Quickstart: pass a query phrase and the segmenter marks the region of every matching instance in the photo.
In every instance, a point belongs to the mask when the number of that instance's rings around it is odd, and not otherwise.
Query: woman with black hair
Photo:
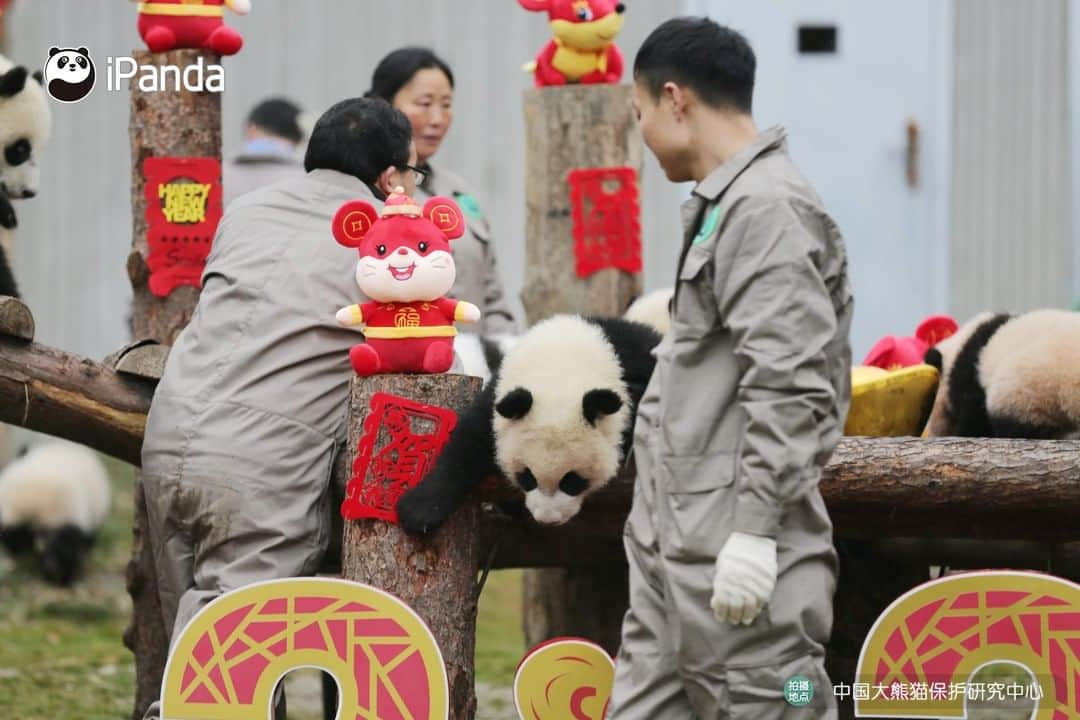
[[[411,122],[419,164],[425,176],[418,184],[417,200],[421,202],[428,197],[438,195],[453,197],[465,215],[470,231],[451,244],[458,277],[449,295],[478,304],[482,313],[481,322],[461,330],[478,332],[483,335],[512,334],[515,330],[515,318],[506,300],[497,269],[495,249],[489,224],[471,190],[462,178],[431,163],[451,125],[453,114],[454,77],[450,67],[428,48],[408,47],[392,51],[376,66],[368,96],[382,97],[405,114]]]

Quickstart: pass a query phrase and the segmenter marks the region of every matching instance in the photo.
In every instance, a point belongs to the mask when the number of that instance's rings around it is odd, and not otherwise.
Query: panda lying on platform
[[[37,446],[5,467],[0,474],[0,543],[13,555],[32,553],[45,579],[60,586],[71,585],[82,573],[84,563],[107,517],[110,504],[110,486],[105,468],[94,452],[74,443],[53,441]]]
[[[526,507],[536,521],[546,524],[562,524],[578,513],[584,498],[610,481],[617,473],[629,450],[634,414],[656,362],[650,351],[660,342],[660,335],[648,326],[619,318],[588,318],[562,314],[541,322],[519,337],[504,358],[495,359],[492,377],[471,407],[463,413],[432,470],[418,486],[404,495],[397,506],[400,525],[409,532],[427,532],[441,525],[478,483],[498,472],[524,490]]]
[[[950,436],[1058,439],[1080,437],[1080,312],[1044,309],[1013,316],[986,312],[976,316],[953,335],[926,351],[925,362],[937,367],[940,373],[938,389],[927,427],[927,436]]]

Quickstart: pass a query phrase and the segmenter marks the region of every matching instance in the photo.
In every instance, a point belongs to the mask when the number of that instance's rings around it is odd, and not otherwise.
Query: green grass
[[[88,564],[88,576],[70,589],[54,588],[40,579],[33,567],[25,563],[16,564],[0,549],[0,718],[26,720],[114,720],[130,716],[134,699],[134,658],[121,642],[122,634],[130,619],[130,599],[125,588],[124,571],[130,553],[134,473],[130,466],[105,458],[113,486],[112,511]],[[500,571],[489,574],[480,602],[476,659],[478,683],[508,687],[524,650],[520,618],[521,571]],[[321,718],[318,712],[290,703],[290,719]],[[504,698],[493,698],[477,717],[489,717],[489,711],[504,712]],[[305,689],[311,690],[310,678]]]

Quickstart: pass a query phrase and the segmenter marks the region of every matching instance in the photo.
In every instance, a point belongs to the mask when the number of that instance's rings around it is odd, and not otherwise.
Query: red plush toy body
[[[365,376],[381,373],[440,373],[449,370],[453,362],[453,338],[457,333],[454,321],[477,322],[481,312],[474,304],[442,297],[453,285],[456,274],[449,241],[461,236],[465,229],[464,219],[458,206],[447,197],[432,197],[420,208],[399,188],[387,201],[381,219],[371,204],[353,200],[340,208],[333,219],[333,233],[340,244],[358,249],[360,256],[356,272],[357,284],[372,301],[343,308],[336,315],[337,321],[344,326],[364,325],[365,342],[350,350],[350,360],[357,374]]]
[[[623,25],[624,4],[608,0],[519,0],[520,4],[529,11],[548,11],[553,38],[543,49],[534,64],[536,85],[540,87],[573,83],[618,83],[622,76],[623,66],[622,54],[613,42]]]
[[[242,36],[224,23],[224,5],[240,15],[250,11],[250,0],[157,0],[153,2],[139,2],[138,32],[151,52],[163,52],[180,48],[205,48],[223,55],[233,55],[241,49],[243,42]]]

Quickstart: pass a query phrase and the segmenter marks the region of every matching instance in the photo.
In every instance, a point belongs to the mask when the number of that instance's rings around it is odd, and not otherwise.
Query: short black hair
[[[298,105],[285,98],[278,97],[264,100],[254,107],[248,116],[247,122],[267,132],[298,144],[303,140],[304,133],[301,127],[299,120],[302,110]]]
[[[751,113],[756,67],[756,59],[750,44],[739,32],[706,18],[682,17],[665,21],[648,36],[635,57],[633,74],[636,82],[642,82],[654,98],[659,97],[664,84],[669,81],[690,88],[708,105],[719,108],[731,108],[747,114]]]
[[[420,47],[406,47],[392,51],[381,60],[373,74],[370,89],[364,97],[380,97],[390,103],[403,86],[409,83],[421,69],[438,69],[445,74],[451,87],[454,88],[454,77],[449,65],[428,48]]]
[[[326,169],[334,170],[356,177],[371,186],[382,172],[389,167],[403,168],[408,164],[412,134],[412,127],[407,117],[384,100],[377,98],[351,98],[336,103],[319,118],[314,127],[305,154],[305,170]]]

